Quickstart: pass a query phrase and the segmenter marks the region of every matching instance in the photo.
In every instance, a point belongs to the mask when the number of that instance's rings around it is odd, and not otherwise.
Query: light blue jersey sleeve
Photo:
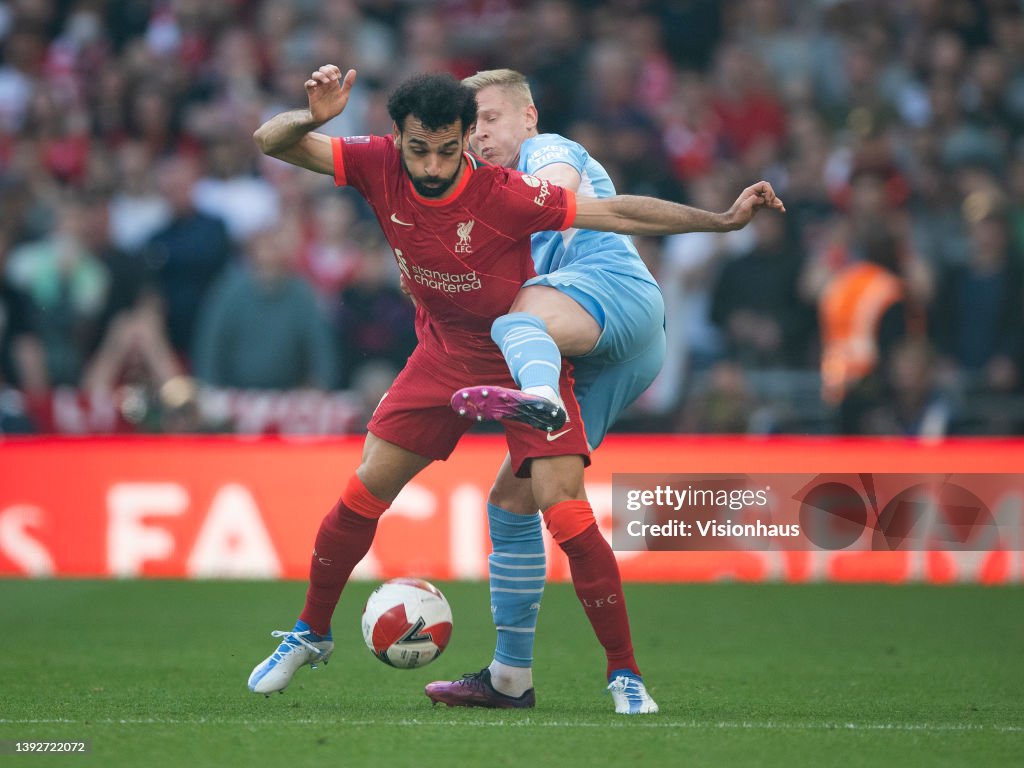
[[[563,232],[542,232],[532,235],[532,252],[536,270],[539,275],[546,275],[571,266],[603,269],[622,274],[630,274],[654,282],[628,236],[585,230],[570,229]],[[613,182],[604,167],[592,157],[581,144],[556,134],[541,134],[526,140],[521,146],[518,170],[530,174],[536,174],[546,167],[556,163],[563,163],[575,169],[581,175],[577,194],[582,197],[608,197],[616,194]]]
[[[556,134],[541,134],[525,140],[520,150],[520,169],[527,173],[535,173],[547,166],[556,163],[564,163],[570,165],[582,175],[587,162],[590,158],[588,153],[582,145]]]
[[[526,173],[535,174],[543,168],[554,163],[564,163],[572,167],[580,174],[581,180],[579,194],[594,197],[608,197],[616,194],[614,186],[607,172],[597,161],[593,159],[582,145],[557,134],[541,134],[525,140],[520,149],[520,170]]]

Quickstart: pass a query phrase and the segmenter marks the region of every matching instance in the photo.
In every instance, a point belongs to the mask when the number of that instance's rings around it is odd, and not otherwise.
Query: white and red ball
[[[452,616],[450,607],[442,592],[427,581],[413,578],[396,578],[383,583],[368,598],[362,617],[362,630],[365,642],[372,653],[385,664],[400,668],[414,668],[426,665],[439,656],[448,644],[452,630]]]

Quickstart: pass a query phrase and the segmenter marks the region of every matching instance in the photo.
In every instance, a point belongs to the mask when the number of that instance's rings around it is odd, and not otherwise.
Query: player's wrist
[[[732,209],[723,213],[718,213],[712,214],[712,231],[721,233],[733,231],[742,228],[743,224],[739,220],[737,213]]]
[[[320,127],[341,113],[329,114],[323,110],[314,110],[311,108],[306,110],[302,118],[300,125],[305,128],[311,131]]]

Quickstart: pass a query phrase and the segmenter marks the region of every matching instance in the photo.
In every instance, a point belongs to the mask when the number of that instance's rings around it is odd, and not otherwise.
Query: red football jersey
[[[462,179],[444,199],[425,198],[416,192],[401,164],[400,156],[392,138],[374,136],[332,139],[336,185],[356,188],[371,205],[418,306],[416,321],[420,344],[436,352],[438,361],[476,371],[485,366],[505,369],[505,362],[490,337],[491,322],[507,312],[524,282],[535,275],[529,236],[536,231],[567,229],[575,217],[575,196],[571,191],[510,169],[488,165],[468,154]]]

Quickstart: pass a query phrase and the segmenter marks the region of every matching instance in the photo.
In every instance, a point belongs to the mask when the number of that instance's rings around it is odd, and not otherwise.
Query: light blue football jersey
[[[536,233],[532,236],[532,253],[536,271],[540,275],[550,274],[564,267],[591,267],[636,277],[655,284],[654,279],[640,257],[629,236],[586,230],[569,229],[561,232],[548,231]],[[532,175],[552,163],[565,163],[575,168],[582,178],[577,195],[602,198],[616,195],[614,186],[606,170],[578,143],[556,134],[540,134],[525,141],[521,146],[518,170]]]

